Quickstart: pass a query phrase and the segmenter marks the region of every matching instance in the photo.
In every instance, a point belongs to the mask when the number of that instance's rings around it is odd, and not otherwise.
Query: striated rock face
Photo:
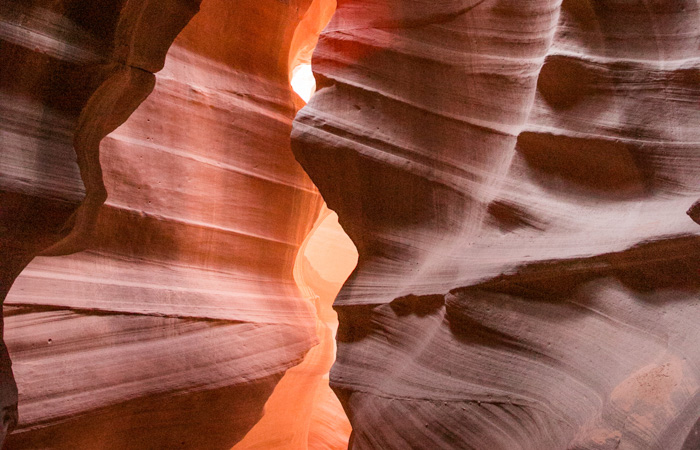
[[[360,263],[334,304],[339,315],[338,356],[330,380],[352,422],[351,448],[638,449],[692,449],[700,445],[693,427],[700,416],[700,334],[700,231],[696,203],[700,190],[700,49],[700,5],[695,1],[445,1],[340,1],[336,14],[322,35],[313,60],[319,90],[294,121],[293,150],[360,251]]]
[[[0,294],[5,314],[0,345],[0,440],[15,449],[236,448],[341,448],[347,443],[348,425],[324,378],[333,359],[336,318],[328,306],[354,262],[307,171],[360,251],[359,264],[336,301],[338,353],[330,381],[353,427],[351,448],[600,449],[695,449],[700,447],[700,304],[700,46],[700,4],[695,0],[443,0],[343,0],[313,56],[319,92],[297,116],[292,141],[298,165],[289,149],[293,118],[303,103],[288,84],[296,66],[305,62],[334,6],[333,0],[204,0],[184,0],[6,0],[0,8],[0,94]],[[349,265],[336,272],[326,270],[343,258]]]
[[[128,2],[5,2],[0,10],[0,55],[13,64],[3,65],[0,182],[2,298],[24,266],[5,302],[5,338],[19,388],[19,424],[7,443],[9,448],[121,449],[128,448],[231,448],[261,419],[265,402],[286,370],[300,363],[317,341],[317,311],[296,285],[293,270],[298,252],[324,202],[291,153],[289,143],[292,119],[302,103],[289,86],[292,64],[305,60],[327,7],[311,1],[245,1],[209,0],[174,42],[153,89],[155,76],[174,37],[197,10],[197,2]],[[17,398],[6,350],[2,347],[2,398],[10,428],[13,424]],[[323,357],[326,373],[332,357],[332,342],[327,340]],[[71,254],[57,258],[33,257],[42,251],[47,255]]]
[[[106,196],[99,161],[99,141],[121,124],[151,91],[155,80],[153,73],[162,68],[167,49],[177,34],[198,9],[198,2],[193,0],[154,1],[144,0],[101,2],[45,1],[21,1],[7,0],[0,5],[0,52],[3,62],[0,72],[0,132],[1,140],[0,174],[0,303],[4,300],[14,279],[37,253],[58,254],[74,252],[84,248],[95,222],[97,211]],[[0,405],[3,423],[0,442],[17,421],[17,393],[6,348],[3,342],[0,346]]]

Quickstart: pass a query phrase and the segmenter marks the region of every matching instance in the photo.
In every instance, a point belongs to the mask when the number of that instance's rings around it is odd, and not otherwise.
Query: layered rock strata
[[[99,160],[99,141],[121,124],[151,91],[155,81],[154,73],[162,68],[166,52],[176,35],[198,9],[198,1],[186,0],[160,2],[147,0],[84,3],[65,1],[38,1],[24,2],[10,0],[0,4],[0,53],[4,62],[0,74],[2,153],[0,164],[0,246],[3,256],[0,266],[0,302],[4,300],[13,281],[34,256],[42,251],[52,255],[82,250],[94,226],[97,210],[106,197]],[[3,342],[0,346],[0,405],[2,409],[3,435],[17,424],[17,393],[6,348]]]
[[[343,1],[319,42],[313,61],[319,89],[294,122],[293,150],[360,251],[359,265],[334,304],[339,315],[338,358],[330,379],[353,425],[350,448],[637,449],[690,449],[698,446],[694,425],[700,414],[700,380],[697,323],[700,318],[700,230],[693,204],[700,192],[700,102],[700,13],[697,1],[644,2],[568,0],[515,1],[505,0],[427,2],[415,1]]]
[[[19,425],[7,442],[9,448],[231,448],[261,418],[265,402],[286,370],[300,363],[317,341],[317,311],[300,292],[292,275],[295,259],[324,202],[289,150],[292,118],[302,103],[289,87],[290,63],[300,58],[315,36],[297,31],[317,4],[298,2],[208,0],[171,47],[152,94],[146,99],[171,41],[198,8],[196,2],[10,2],[2,9],[2,54],[14,63],[3,67],[3,105],[2,214],[4,258],[2,272],[5,293],[22,268],[38,253],[70,256],[35,258],[17,278],[5,302],[5,335],[19,387]],[[17,402],[6,355],[4,404]],[[124,125],[104,138],[143,102]]]

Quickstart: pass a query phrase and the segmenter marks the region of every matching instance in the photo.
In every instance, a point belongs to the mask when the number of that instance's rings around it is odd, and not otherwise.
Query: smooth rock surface
[[[694,428],[700,414],[700,380],[697,324],[700,319],[700,228],[692,219],[700,188],[700,93],[700,10],[697,1],[452,1],[433,3],[418,1],[341,1],[312,58],[319,90],[294,121],[293,150],[360,251],[359,265],[334,304],[339,315],[338,358],[331,372],[331,383],[348,413],[353,429],[350,448],[599,449],[690,449],[697,440]]]
[[[303,102],[289,87],[294,69],[307,60],[333,4],[329,0],[210,0],[197,0],[49,1],[6,0],[0,9],[0,90],[0,300],[5,300],[4,342],[0,346],[0,440],[17,424],[8,448],[110,449],[137,448],[340,448],[350,429],[326,386],[335,318],[327,304],[345,275],[328,278],[305,255],[323,203],[312,179],[359,251],[359,263],[336,302],[338,350],[330,381],[352,425],[351,448],[690,450],[700,447],[700,352],[699,348],[700,292],[700,4],[695,0],[630,1],[626,0],[342,0],[313,57],[318,92],[291,123]],[[324,260],[344,254],[327,235]]]
[[[300,247],[319,214],[323,201],[289,149],[292,118],[303,103],[290,87],[291,64],[303,60],[317,38],[322,9],[317,2],[242,1],[207,0],[170,49],[152,93],[157,57],[162,61],[170,44],[158,36],[171,23],[183,25],[189,20],[172,2],[160,2],[161,12],[150,14],[145,1],[137,19],[124,13],[138,3],[101,5],[82,2],[47,5],[10,3],[2,21],[3,54],[13,61],[14,72],[3,74],[3,95],[14,96],[4,104],[3,120],[2,197],[3,224],[14,234],[2,234],[3,245],[16,250],[18,263],[2,262],[6,287],[37,252],[70,256],[35,258],[19,276],[5,302],[7,316],[5,334],[19,388],[19,425],[6,444],[10,448],[120,449],[127,448],[231,448],[262,418],[264,404],[287,369],[298,365],[318,342],[316,309],[295,284],[293,269]],[[150,48],[133,50],[97,38],[107,34],[109,13],[137,29],[147,44],[163,44],[156,56]],[[98,60],[123,55],[130,65],[104,82],[90,71]],[[326,371],[332,357],[332,343],[326,340],[323,357]],[[115,116],[124,96],[128,96],[128,114]],[[81,129],[90,161],[81,160]],[[117,130],[101,141],[143,101],[138,110]],[[93,84],[101,94],[97,101],[88,91]],[[183,2],[192,16],[197,2]],[[137,25],[149,17],[149,26]]]
[[[152,90],[155,79],[153,74],[163,67],[166,52],[176,35],[198,10],[199,2],[195,0],[154,1],[144,0],[107,2],[23,1],[7,0],[0,5],[0,56],[3,62],[0,72],[0,143],[2,151],[0,161],[0,304],[4,300],[14,280],[35,255],[41,252],[48,254],[66,254],[84,249],[94,229],[98,209],[106,196],[99,159],[99,141],[120,125]],[[0,443],[17,422],[17,389],[5,343],[0,341],[0,404],[2,424]]]

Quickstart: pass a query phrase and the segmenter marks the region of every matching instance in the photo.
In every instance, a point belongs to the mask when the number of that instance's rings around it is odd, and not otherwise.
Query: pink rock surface
[[[5,300],[4,341],[0,347],[0,440],[16,425],[7,447],[75,449],[172,448],[339,448],[345,445],[349,427],[324,378],[333,357],[335,316],[328,306],[345,275],[321,271],[350,250],[328,229],[315,263],[306,254],[323,203],[314,182],[359,251],[359,263],[335,303],[339,321],[337,359],[329,379],[353,428],[350,448],[601,449],[691,450],[700,447],[700,334],[700,151],[700,6],[696,0],[627,1],[551,0],[342,0],[313,57],[319,91],[291,124],[302,103],[288,85],[294,66],[307,61],[332,1],[216,0],[196,0],[51,1],[6,0],[0,9],[0,120],[0,299]]]
[[[700,414],[697,323],[700,318],[700,228],[686,214],[700,191],[698,43],[700,26],[697,2],[479,1],[426,2],[344,1],[318,43],[313,60],[319,90],[296,118],[293,139],[295,153],[360,251],[359,266],[336,300],[340,323],[337,361],[331,372],[331,385],[340,397],[353,426],[351,448],[636,449],[688,449],[698,445],[692,429]]]

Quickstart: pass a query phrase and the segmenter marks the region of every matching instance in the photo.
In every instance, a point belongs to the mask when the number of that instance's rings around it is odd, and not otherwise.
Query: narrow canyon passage
[[[317,333],[320,343],[311,349],[302,363],[288,370],[278,384],[266,405],[263,417],[234,449],[347,449],[351,428],[342,406],[328,384],[328,372],[335,359],[335,340],[338,323],[337,315],[331,307],[339,290],[357,263],[357,251],[338,223],[336,214],[324,207],[315,226],[300,249],[295,266],[295,278],[306,298],[313,301],[318,314]]]
[[[0,11],[0,300],[4,300],[0,360],[0,442],[10,428],[6,449],[256,449],[283,448],[557,450],[697,450],[700,409],[700,83],[700,0],[341,0],[51,0],[1,0]]]
[[[337,314],[332,310],[332,305],[343,284],[356,266],[358,257],[357,250],[338,222],[337,215],[324,205],[314,225],[299,249],[294,265],[294,278],[303,296],[314,304],[318,319],[316,329],[319,344],[311,349],[302,363],[288,370],[277,385],[265,406],[264,416],[233,450],[254,449],[347,449],[351,428],[342,406],[329,386],[329,370],[335,360],[336,348],[335,341],[338,324]],[[316,89],[315,82],[309,62],[302,62],[292,70],[291,84],[293,89],[307,103]]]

